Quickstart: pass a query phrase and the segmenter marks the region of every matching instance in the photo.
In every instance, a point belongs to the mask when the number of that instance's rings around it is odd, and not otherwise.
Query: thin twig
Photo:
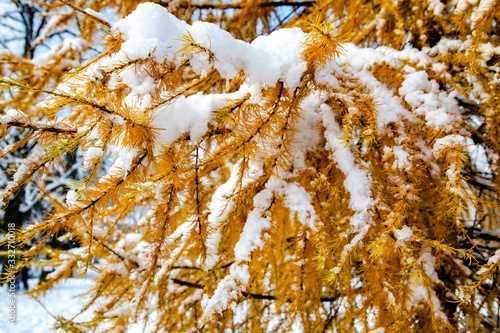
[[[98,22],[102,24],[108,28],[111,28],[111,24],[104,20],[98,17],[91,14],[85,10],[70,3],[63,0],[56,0],[58,1],[73,9],[74,10],[79,12],[87,16],[93,20]]]

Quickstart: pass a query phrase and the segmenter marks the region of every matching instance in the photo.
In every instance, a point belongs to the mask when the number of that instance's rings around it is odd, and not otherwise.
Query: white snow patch
[[[452,148],[455,147],[463,145],[466,141],[466,140],[463,136],[455,134],[451,135],[448,135],[442,138],[436,140],[434,145],[433,148],[433,153],[434,157],[439,158],[440,158],[442,154],[442,150],[448,147]]]
[[[26,119],[26,114],[25,114],[21,111],[14,109],[8,109],[5,114],[5,115],[0,116],[0,124],[6,124],[13,121],[20,121]]]
[[[400,229],[394,231],[395,235],[397,239],[395,246],[399,247],[404,245],[405,242],[411,241],[412,236],[413,232],[411,228],[405,225]]]
[[[86,8],[85,11],[87,13],[104,21],[105,22],[107,22],[107,20],[103,14],[99,12],[93,10],[89,8]]]

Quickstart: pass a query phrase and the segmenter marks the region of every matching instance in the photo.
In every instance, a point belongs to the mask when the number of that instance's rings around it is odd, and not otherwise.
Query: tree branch
[[[89,12],[68,2],[63,0],[57,0],[60,2],[76,11],[77,11],[83,14],[83,15],[87,16],[93,20],[98,22],[107,27],[107,28],[111,28],[111,24],[96,16],[95,16]]]
[[[31,129],[35,131],[43,131],[61,134],[62,133],[72,134],[76,134],[78,130],[69,128],[63,128],[55,126],[47,126],[43,125],[39,127],[35,126],[34,124],[24,123],[17,121],[8,121],[10,122],[6,122],[2,125],[11,126],[25,128]]]
[[[271,295],[261,294],[250,293],[243,291],[241,292],[244,297],[248,297],[253,299],[266,300],[270,300],[275,301],[276,297]],[[169,279],[175,283],[179,285],[193,288],[198,289],[204,289],[203,285],[200,284],[182,280],[174,278]],[[337,298],[339,297],[321,297],[320,300],[322,302],[333,302],[339,299]]]
[[[192,3],[186,1],[177,5],[181,8],[200,9],[218,9],[222,10],[233,9],[240,9],[244,8],[249,5],[243,2],[225,3],[216,3],[206,2],[196,3]],[[304,1],[276,1],[264,2],[256,4],[251,5],[260,8],[277,7],[310,7],[315,4],[316,0],[306,0]],[[168,2],[159,1],[161,2],[157,3],[163,6],[168,7]]]
[[[500,233],[492,230],[490,230],[479,228],[465,227],[465,228],[470,236],[475,239],[475,238],[479,238],[484,240],[500,242]]]

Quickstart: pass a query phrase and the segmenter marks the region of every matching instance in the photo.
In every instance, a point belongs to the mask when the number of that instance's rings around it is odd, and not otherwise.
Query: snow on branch
[[[456,249],[470,241],[473,228],[463,222],[482,212],[480,195],[462,175],[469,171],[466,144],[473,136],[456,97],[464,93],[450,82],[449,68],[432,58],[433,51],[408,46],[399,50],[384,46],[369,48],[345,42],[342,27],[319,18],[308,21],[307,28],[282,28],[246,43],[215,24],[198,21],[189,24],[173,15],[162,5],[141,2],[133,12],[111,24],[98,12],[63,3],[109,28],[100,55],[63,74],[52,86],[36,80],[1,79],[3,89],[13,94],[37,96],[37,101],[24,108],[10,108],[0,116],[0,131],[28,131],[37,148],[21,158],[0,196],[4,205],[29,181],[43,181],[53,169],[76,162],[81,177],[51,200],[53,208],[42,220],[19,232],[21,245],[35,241],[25,256],[34,258],[58,232],[75,239],[83,255],[64,256],[64,250],[52,253],[61,265],[48,279],[57,280],[80,267],[94,267],[101,272],[91,300],[100,307],[99,317],[85,328],[96,328],[102,320],[122,328],[140,318],[154,322],[158,329],[195,327],[194,323],[216,331],[218,322],[265,317],[282,316],[291,323],[332,316],[324,303],[333,303],[341,311],[339,323],[360,311],[365,328],[373,323],[370,316],[379,316],[376,322],[403,325],[410,313],[427,313],[433,326],[447,331],[452,324],[440,297],[449,285],[440,275],[446,265],[460,265],[462,258],[472,258],[471,251]],[[34,71],[50,67],[56,56],[78,49],[69,40],[43,58],[31,62]],[[258,9],[280,6],[319,8],[306,2],[258,2]],[[246,8],[246,2],[210,4],[215,9]],[[490,276],[498,262],[496,253],[481,272]],[[432,16],[446,15],[442,5],[432,1]],[[22,148],[21,144],[5,145],[4,156]],[[471,277],[453,276],[464,287]],[[491,8],[480,2],[485,16]],[[200,2],[195,8],[210,8]]]

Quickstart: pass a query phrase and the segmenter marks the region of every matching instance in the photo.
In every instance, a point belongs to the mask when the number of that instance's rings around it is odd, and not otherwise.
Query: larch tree
[[[12,75],[12,70],[19,75],[30,77],[29,69],[34,66],[19,66],[28,64],[32,61],[36,50],[38,54],[40,50],[49,47],[41,41],[43,30],[48,21],[48,16],[44,15],[45,9],[36,3],[18,1],[0,0],[0,42],[2,57],[0,66],[7,64],[13,66],[5,66],[2,75]],[[44,190],[59,195],[63,195],[64,187],[70,185],[72,181],[81,178],[81,171],[77,164],[72,163],[72,155],[67,155],[66,159],[69,164],[67,168],[52,169],[53,177],[45,181],[43,187],[39,187],[37,183],[27,183],[18,190],[15,196],[11,198],[8,207],[1,213],[0,230],[9,230],[9,225],[15,229],[22,227],[25,222],[29,220],[42,219],[52,206],[50,202],[44,199]],[[5,151],[0,162],[0,187],[5,186],[25,157],[37,146],[35,140],[21,145],[18,149]],[[1,149],[8,145],[23,141],[30,140],[31,131],[21,127],[12,127],[1,133],[5,136],[0,145]],[[61,39],[73,35],[65,29],[59,29],[58,33],[53,33],[50,38],[44,38],[43,42],[47,39]],[[13,95],[9,92],[3,95],[2,110],[6,104],[10,105]],[[2,254],[2,274],[4,274],[7,267],[8,256]],[[30,104],[22,105],[29,99],[24,99],[16,106],[22,110]],[[61,246],[60,242],[54,237],[51,242],[51,246]],[[7,253],[7,246],[1,248],[3,254]],[[60,72],[54,71],[55,77],[61,76]],[[8,59],[9,54],[15,58]],[[17,72],[21,67],[23,72]],[[67,245],[72,243],[66,241]]]
[[[14,1],[36,6],[40,30],[21,55],[3,50],[0,56],[2,161],[12,171],[0,197],[4,210],[29,183],[38,188],[47,207],[45,216],[17,229],[16,245],[23,258],[10,274],[25,264],[49,264],[56,268],[31,294],[36,297],[66,278],[93,270],[99,272],[88,302],[74,318],[57,317],[56,327],[73,332],[124,332],[132,323],[143,323],[145,330],[164,332],[274,331],[335,332],[485,332],[500,329],[499,241],[498,204],[500,48],[498,44],[500,8],[499,0],[401,1],[244,1],[202,2],[178,1],[147,3],[136,1]],[[64,188],[49,185],[77,164],[82,177]],[[51,240],[72,240],[80,246],[66,251],[50,246]],[[9,157],[28,146],[30,152],[14,160]],[[22,140],[12,142],[12,132],[23,132]],[[37,263],[39,253],[51,260]]]

